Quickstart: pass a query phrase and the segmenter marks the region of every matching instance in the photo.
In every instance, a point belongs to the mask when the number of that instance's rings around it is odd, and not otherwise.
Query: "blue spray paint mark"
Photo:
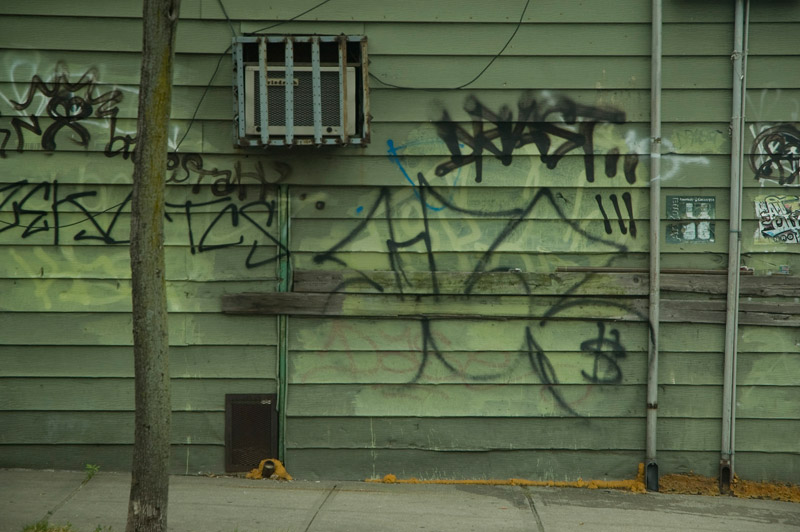
[[[387,142],[389,158],[400,170],[403,175],[413,188],[414,193],[418,200],[420,199],[420,195],[417,189],[417,185],[411,178],[401,162],[397,151],[405,148],[411,145],[425,143],[423,142],[414,142],[396,147],[392,139],[388,139]],[[431,210],[436,211],[440,211],[444,209],[444,206],[438,207],[430,205],[426,201],[425,206]],[[461,168],[459,168],[454,180],[454,185],[456,185],[460,176]]]
[[[356,213],[360,215],[364,208],[363,206],[362,206],[358,206],[356,209]]]

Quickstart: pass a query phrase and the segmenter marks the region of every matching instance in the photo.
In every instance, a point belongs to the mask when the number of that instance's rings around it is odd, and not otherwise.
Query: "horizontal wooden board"
[[[443,54],[457,56],[471,55],[486,56],[495,54],[502,48],[516,27],[516,21],[469,21],[444,23],[440,20],[421,20],[415,23],[395,22],[390,20],[361,22],[352,21],[336,23],[332,21],[309,22],[300,20],[286,24],[280,31],[292,34],[338,32],[365,34],[369,38],[369,55],[420,55]],[[557,22],[531,21],[522,24],[510,44],[503,52],[503,56],[534,55],[567,56],[585,55],[650,56],[650,22],[590,24],[562,19]],[[733,29],[731,23],[684,23],[668,22],[663,25],[663,52],[665,56],[682,55],[727,55],[733,38]],[[750,40],[759,45],[749,52],[753,55],[796,54],[788,39],[773,38],[795,30],[792,23],[754,24],[750,28]],[[259,22],[234,22],[234,26],[248,32],[259,29]],[[192,50],[184,36],[179,33],[178,49],[185,53]],[[187,25],[201,22],[181,13],[181,21]],[[118,45],[125,50],[136,50],[134,43],[125,42]],[[89,20],[91,24],[106,24],[108,20]],[[697,44],[700,34],[705,45],[699,50]],[[69,25],[70,19],[61,18],[62,23]],[[199,50],[205,52],[210,49],[206,45]],[[50,11],[39,16],[56,15]],[[126,28],[120,20],[117,27]],[[82,49],[82,42],[73,48]],[[265,22],[260,27],[271,25]]]
[[[26,16],[4,15],[4,25],[6,29],[0,37],[0,47],[5,48],[30,49],[79,50],[87,51],[98,50],[113,50],[122,52],[141,51],[141,20],[117,18],[95,19],[79,17]],[[230,44],[231,30],[227,23],[223,21],[182,20],[177,29],[176,50],[189,52],[222,53]],[[28,37],[37,32],[41,38],[36,40]]]
[[[502,384],[537,384],[542,382],[526,355],[515,352],[440,352],[441,359],[434,353],[429,353],[422,373],[418,374],[426,356],[422,350],[410,351],[343,352],[335,351],[303,352],[289,352],[289,384],[399,384],[413,382],[424,384],[459,383]],[[683,353],[661,352],[659,356],[659,383],[667,385],[722,385],[723,353]],[[800,362],[794,353],[739,353],[737,360],[737,384],[742,385],[779,386],[796,386]],[[598,364],[598,378],[607,381],[619,378],[621,384],[645,384],[647,380],[647,358],[645,353],[608,350],[602,350]],[[549,360],[562,384],[586,384],[594,373],[595,352],[563,352],[549,351]]]
[[[563,267],[583,267],[600,268],[610,266],[636,268],[645,272],[649,266],[649,255],[645,252],[618,254],[609,253],[587,254],[522,254],[512,252],[494,253],[486,266],[487,271],[508,271],[517,268],[529,274],[550,274]],[[338,253],[338,257],[343,260],[342,264],[335,263],[319,264],[315,261],[317,253],[296,251],[292,253],[292,265],[298,270],[321,271],[341,271],[344,279],[354,278],[360,272],[370,276],[372,271],[385,271],[393,266],[385,253],[369,252]],[[696,251],[662,250],[662,269],[681,269],[690,268],[716,270],[728,267],[726,253],[704,253],[697,247]],[[756,253],[749,251],[743,255],[743,264],[754,269],[755,277],[778,275],[780,265],[789,265],[792,272],[800,268],[799,256],[784,247],[784,251],[771,251]],[[436,253],[436,264],[439,271],[471,272],[483,257],[481,253],[453,253]],[[428,272],[430,268],[427,255],[405,251],[398,253],[406,272]]]
[[[312,1],[289,4],[278,4],[266,7],[253,0],[228,1],[227,10],[232,19],[257,20],[251,24],[287,20],[303,13],[301,20],[352,20],[355,12],[364,20],[376,22],[391,21],[416,22],[423,21],[484,23],[488,22],[514,24],[520,19],[522,5],[515,8],[509,6],[501,10],[474,0],[459,3],[444,1],[440,7],[417,1],[400,4],[391,3],[377,4],[375,9],[367,9],[355,0],[347,0],[315,8],[316,4]],[[650,19],[650,8],[634,0],[618,1],[612,10],[600,5],[548,0],[537,4],[535,9],[527,11],[523,21],[527,23],[551,22],[558,23],[568,20],[587,23],[639,22],[648,23]],[[141,16],[140,9],[121,0],[108,2],[106,10],[97,11],[91,3],[78,2],[68,7],[59,2],[51,0],[41,0],[34,4],[5,4],[0,13],[11,14],[95,17],[116,17],[137,18]],[[722,3],[707,3],[683,5],[664,4],[664,19],[667,23],[679,21],[698,22],[733,22],[733,13]],[[226,17],[215,0],[184,0],[181,7],[181,19],[199,18],[222,20]],[[755,4],[751,9],[751,23],[778,20],[796,21],[800,19],[782,3]]]
[[[403,295],[306,293],[258,293],[247,292],[238,294],[222,294],[222,311],[227,314],[240,315],[275,315],[322,316],[452,318],[457,317],[468,319],[502,319],[526,317],[530,319],[584,319],[588,318],[617,321],[648,321],[648,300],[641,298],[531,296],[465,295],[416,295],[411,299]],[[689,299],[661,299],[659,322],[688,323],[726,323],[727,302],[721,300]],[[792,302],[770,302],[759,303],[745,302],[739,304],[739,324],[790,327],[800,326],[800,305]]]
[[[409,182],[407,186],[387,187],[290,187],[292,219],[363,219],[368,215],[363,211],[370,210],[373,218],[394,220],[419,219],[425,216],[431,219],[468,219],[472,218],[503,219],[514,218],[514,209],[524,209],[536,195],[536,187],[524,193],[517,189],[496,187],[488,184],[480,188],[438,185],[425,187],[425,201],[420,198],[421,191],[418,186],[411,187]],[[546,204],[555,204],[555,208],[536,210],[530,213],[531,217],[554,219],[565,217],[572,220],[603,219],[608,218],[618,223],[612,201],[617,201],[624,221],[648,219],[649,215],[649,190],[623,182],[608,180],[605,187],[548,187],[548,196],[540,200]],[[671,219],[667,207],[667,196],[702,196],[715,198],[715,220],[724,220],[729,218],[729,189],[721,187],[709,188],[671,188],[662,192],[660,214],[662,221]],[[746,206],[741,216],[748,221],[758,219],[753,202],[774,191],[750,188],[742,191],[742,202]],[[631,211],[627,210],[624,198],[626,194],[630,197]]]
[[[63,245],[29,246],[9,245],[4,243],[3,248],[9,259],[0,262],[0,279],[86,279],[123,280],[130,279],[130,255],[128,246],[83,246]],[[243,247],[226,248],[222,252],[192,253],[188,246],[166,246],[165,250],[166,262],[166,277],[168,281],[258,281],[260,290],[276,289],[278,278],[276,272],[279,263],[274,262],[253,268],[247,268],[250,249]]]
[[[380,478],[389,473],[401,478],[446,479],[526,478],[531,480],[630,479],[635,477],[637,464],[645,459],[641,452],[531,451],[503,451],[460,453],[456,452],[387,450],[303,450],[287,449],[286,463],[294,477],[312,480],[332,478],[357,480],[367,478]],[[788,482],[797,483],[800,478],[800,457],[789,453],[741,453],[746,465],[737,464],[737,471],[743,479]],[[665,451],[658,454],[659,473],[663,475],[673,473],[693,473],[713,477],[718,474],[719,453],[702,451]]]
[[[444,87],[432,94],[400,89],[384,90],[379,81],[374,81],[376,90],[371,94],[370,109],[375,125],[398,122],[453,121],[469,123],[475,118],[463,109],[473,98],[495,112],[508,105],[512,110],[512,118],[519,120],[519,103],[539,103],[539,113],[524,121],[534,122],[534,116],[542,116],[541,121],[549,123],[565,122],[565,116],[559,109],[576,112],[578,117],[587,120],[594,119],[603,124],[607,119],[591,116],[591,112],[616,110],[629,128],[647,139],[646,132],[639,124],[649,122],[649,91],[646,87],[610,86],[589,90],[584,86],[554,86],[543,92],[538,86],[521,85],[500,90],[490,85],[471,92],[469,98],[459,91],[446,91]],[[224,128],[229,145],[234,144],[231,117],[232,97],[229,80],[219,86],[206,87],[213,72],[213,68],[202,83],[194,85],[176,79],[173,95],[171,131],[180,133],[170,135],[171,149],[181,139],[195,113],[211,129],[215,127]],[[689,87],[676,90],[665,89],[662,105],[666,139],[676,123],[698,123],[721,122],[730,117],[730,90],[700,87]],[[10,95],[10,101],[0,101],[0,111],[7,117],[19,117],[28,124],[31,116],[39,117],[39,124],[44,132],[53,124],[45,108],[49,100],[41,91],[31,94],[30,81],[0,82],[0,93]],[[105,105],[116,112],[116,133],[134,134],[137,110],[138,87],[110,77],[87,86],[94,98],[115,94],[116,102]],[[788,87],[787,93],[770,97],[766,103],[759,91],[747,98],[754,105],[754,114],[748,120],[786,119],[778,116],[776,105],[790,101],[797,91]],[[92,118],[78,122],[91,136],[90,148],[101,152],[110,139],[110,119],[96,114]],[[65,129],[55,138],[57,146],[68,146],[67,139],[83,140]],[[36,143],[36,134],[27,130],[23,135],[26,148]],[[4,149],[18,149],[18,135],[14,132]],[[197,143],[198,138],[189,136],[180,145],[185,148]],[[80,76],[69,76],[71,83],[78,83]],[[25,107],[15,109],[16,101]],[[36,73],[41,77],[48,77],[43,73]]]
[[[617,479],[627,479],[636,477],[637,464],[643,460],[641,451],[515,451],[463,452],[422,450],[376,450],[286,449],[286,464],[295,478],[312,480],[332,478],[347,480],[377,479],[391,473],[399,478],[416,478],[424,480],[443,479],[497,479],[520,478],[538,480]]]
[[[643,298],[584,298],[567,299],[546,296],[532,297],[524,296],[418,295],[408,299],[400,295],[364,294],[322,294],[300,293],[270,294],[244,293],[233,295],[223,295],[223,312],[227,314],[258,315],[276,315],[280,314],[310,316],[404,317],[408,316],[437,318],[448,317],[499,319],[524,317],[544,319],[555,313],[560,304],[564,306],[557,313],[558,319],[573,318],[592,318],[625,321],[647,321],[647,304]]]
[[[800,454],[795,452],[790,453],[736,452],[736,474],[746,480],[800,484]]]
[[[530,450],[642,450],[644,439],[644,419],[520,418],[320,418],[292,417],[287,420],[287,449],[411,449],[449,451]]]
[[[594,321],[543,322],[524,320],[491,321],[447,319],[431,320],[430,331],[440,351],[502,351],[517,352],[526,348],[526,327],[530,327],[531,334],[537,344],[546,352],[553,350],[566,351],[580,351],[579,343],[596,339],[598,335],[598,324]],[[291,318],[289,333],[289,349],[299,351],[403,351],[421,349],[423,342],[423,323],[417,320],[401,319],[382,320],[347,318]],[[620,332],[620,342],[630,352],[642,352],[647,350],[647,328],[645,324],[616,323],[612,326]],[[669,323],[662,328],[668,338]],[[564,339],[574,339],[574,349],[570,342],[565,344]],[[696,342],[706,347],[714,343]],[[669,350],[669,345],[664,345],[662,349]],[[686,341],[696,347],[695,342]]]
[[[287,420],[287,447],[294,449],[421,449],[441,451],[473,451],[543,449],[580,450],[643,450],[645,438],[645,421],[640,418],[435,418],[324,418],[292,417]],[[657,438],[658,451],[719,451],[721,426],[720,419],[659,418]],[[736,452],[796,452],[800,444],[796,437],[798,420],[761,420],[741,419],[736,422]]]
[[[539,295],[614,295],[643,296],[649,294],[649,273],[643,268],[639,271],[613,271],[613,266],[608,268],[587,269],[583,271],[560,271],[544,274],[527,271],[487,271],[477,276],[471,271],[436,271],[437,293],[433,289],[432,272],[408,270],[404,276],[403,294],[464,294],[468,282],[474,281],[471,294]],[[310,270],[298,269],[293,272],[293,292],[375,293],[376,285],[382,288],[381,293],[396,293],[396,272],[383,270],[363,271]],[[661,268],[660,289],[676,300],[679,293],[685,297],[691,294],[723,295],[727,293],[727,274],[725,269],[693,270],[686,268]],[[773,296],[800,297],[800,279],[788,276],[766,275],[741,275],[739,295],[764,297]]]
[[[252,249],[255,243],[256,249],[253,253],[253,263],[276,258],[279,231],[268,212],[253,212],[241,218],[233,207],[227,208],[223,205],[217,213],[181,213],[177,211],[169,214],[164,226],[165,246],[187,245],[197,253],[219,250],[226,250],[231,247],[240,246]],[[125,245],[129,240],[131,214],[112,212],[95,215],[87,215],[83,213],[59,213],[57,226],[37,219],[39,212],[22,216],[18,223],[14,213],[0,213],[9,228],[2,240],[18,240],[21,245],[53,245],[64,244],[87,245]]]
[[[0,353],[0,377],[129,377],[134,377],[133,352],[131,347],[108,346],[43,346],[18,345],[3,347]],[[174,378],[258,378],[275,379],[277,374],[277,348],[273,346],[220,346],[174,346],[170,348],[170,375]]]
[[[649,87],[649,57],[606,57],[601,61],[588,57],[510,57],[500,56],[487,71],[469,87],[477,89],[501,86],[513,89],[537,88],[546,89],[638,89]],[[472,56],[453,61],[446,56],[383,56],[372,59],[370,70],[377,87],[384,85],[415,89],[452,89],[466,83],[486,66],[486,59]],[[669,89],[692,88],[724,88],[730,85],[730,58],[720,57],[664,57],[663,62],[662,79],[663,87]],[[750,88],[782,87],[793,88],[798,75],[785,71],[767,82],[763,79],[748,77]],[[791,68],[794,59],[786,57],[762,58],[759,68]],[[536,87],[531,87],[531,72],[536,74]]]
[[[649,282],[646,271],[626,273],[556,272],[544,274],[527,271],[489,271],[476,275],[471,271],[455,271],[449,270],[436,272],[436,290],[433,285],[433,274],[429,271],[410,271],[405,272],[402,285],[403,294],[464,294],[471,282],[471,294],[520,295],[613,295],[642,296],[647,295]],[[359,271],[314,270],[296,269],[293,273],[293,293],[313,292],[320,293],[376,293],[376,285],[383,294],[398,293],[396,272],[383,270]],[[666,278],[675,279],[672,283],[666,279],[662,279],[662,289],[675,286],[685,276],[661,274]]]
[[[0,303],[0,312],[60,312],[83,311],[90,306],[93,312],[131,312],[131,288],[129,280],[117,280],[43,279],[20,279],[10,280],[0,279],[0,292],[7,294]],[[239,282],[231,281],[222,282],[206,281],[202,282],[182,281],[167,282],[167,311],[174,313],[221,313],[223,296],[261,288],[262,283],[258,281]]]
[[[26,49],[16,48],[11,52],[0,53],[0,82],[14,82],[17,88],[5,95],[14,101],[24,101],[28,91],[30,83],[35,75],[46,81],[52,81],[54,74],[67,74],[70,81],[75,82],[86,74],[90,74],[96,84],[138,85],[140,78],[141,55],[139,51],[123,52],[112,48],[91,50],[69,50],[57,47],[53,49],[38,48]],[[229,52],[222,54],[222,48],[211,53],[201,54],[189,52],[175,54],[173,71],[175,86],[207,86],[218,62],[220,62],[219,72],[213,79],[213,86],[231,86],[232,54]],[[123,99],[136,99],[136,93],[124,93]]]
[[[486,385],[482,384],[456,385],[409,385],[295,385],[288,387],[287,416],[385,416],[451,417],[455,416],[518,417],[571,417],[575,416],[596,417],[644,417],[644,386],[583,385],[562,385],[553,387],[541,385]]]
[[[134,380],[130,378],[35,378],[2,378],[0,382],[0,410],[23,410],[86,411],[98,410],[109,411],[134,411]],[[275,380],[251,378],[247,379],[172,379],[170,384],[172,409],[176,411],[225,411],[225,394],[276,393]]]
[[[5,429],[0,432],[0,445],[42,445],[99,444],[132,445],[134,436],[134,412],[94,412],[76,411],[39,412],[5,411],[0,413],[0,421]],[[171,443],[191,445],[224,445],[225,435],[225,417],[223,412],[174,412],[171,417]]]
[[[100,466],[100,471],[111,471],[130,472],[131,468],[132,445],[26,445],[0,445],[0,467],[7,468],[48,469],[83,471],[87,463]],[[173,445],[170,454],[170,473],[188,475],[214,473],[224,473],[225,463],[225,450],[223,445]]]
[[[334,259],[340,251],[387,251],[387,240],[401,243],[412,240],[423,232],[430,234],[432,252],[445,252],[454,251],[465,252],[498,251],[572,253],[605,253],[613,251],[626,252],[638,252],[646,250],[647,243],[644,238],[631,238],[626,226],[625,234],[618,228],[607,235],[602,221],[538,220],[529,218],[521,221],[476,219],[454,223],[441,220],[428,220],[427,228],[422,220],[414,221],[399,220],[392,224],[393,236],[384,220],[371,220],[367,223],[351,220],[296,220],[291,229],[292,248],[301,251],[329,252]],[[649,222],[642,221],[636,224],[638,234],[647,235],[649,230]],[[425,253],[425,243],[421,240],[406,246],[420,253]],[[720,242],[701,244],[712,252],[723,246]],[[537,203],[535,209],[548,210],[546,203]]]
[[[502,9],[473,0],[466,2],[454,2],[446,0],[435,7],[419,1],[405,3],[401,5],[389,3],[373,10],[359,11],[361,4],[354,0],[346,0],[334,5],[326,5],[303,16],[303,20],[351,20],[357,10],[363,20],[384,20],[462,22],[517,22],[522,14],[523,4],[513,7],[504,4]],[[650,22],[650,7],[633,0],[625,0],[615,3],[612,10],[600,4],[546,0],[525,12],[524,22],[562,22],[566,20],[590,23],[625,22]],[[699,4],[680,5],[664,4],[664,21],[710,22],[714,21],[729,22],[733,21],[733,14],[727,5],[715,2],[707,2]],[[751,17],[753,21],[770,20],[795,20],[797,15],[791,11],[787,13],[786,4],[768,4],[755,6]],[[315,2],[309,1],[290,6],[276,5],[267,12],[271,19],[281,20],[291,18],[301,11],[313,7]],[[252,18],[265,16],[253,6],[262,6],[252,0],[238,0],[236,9],[228,12],[233,18]],[[205,13],[206,7],[216,17],[220,17],[219,11],[213,8],[214,0],[202,0]]]
[[[598,325],[593,321],[533,322],[525,320],[490,321],[438,319],[431,321],[430,329],[440,351],[518,351],[526,348],[526,328],[530,327],[531,334],[544,353],[556,350],[578,351],[581,341],[597,339]],[[289,349],[300,351],[374,351],[378,349],[389,351],[401,351],[420,348],[424,331],[418,320],[398,319],[385,320],[346,318],[292,318],[289,334]],[[701,323],[691,327],[683,324],[664,323],[661,327],[660,347],[663,352],[720,353],[724,351],[724,326]],[[769,328],[741,325],[738,344],[740,352],[767,353],[782,352],[797,353],[798,332],[791,328]],[[647,328],[644,324],[616,323],[612,326],[619,331],[621,344],[630,352],[643,352],[647,350]],[[574,339],[574,349],[564,343],[564,338]]]
[[[439,186],[427,188],[424,204],[420,197],[419,187],[405,186],[387,188],[347,187],[291,187],[291,211],[293,220],[350,218],[365,219],[364,209],[374,210],[373,218],[398,220],[422,218],[424,205],[428,205],[424,215],[433,219],[466,219],[470,218],[505,219],[514,217],[513,209],[523,210],[535,195],[509,188],[495,188],[490,185],[483,189]],[[604,188],[583,189],[558,187],[550,189],[550,193],[561,214],[554,209],[538,209],[532,216],[556,219],[563,215],[570,219],[605,219],[599,205],[603,205],[607,217],[615,218],[611,194],[618,203],[625,221],[646,219],[649,214],[649,204],[648,191],[643,188],[631,188],[624,178],[619,183],[608,180]],[[631,207],[630,213],[623,198],[624,193],[629,199]],[[363,206],[360,212],[353,206]],[[714,192],[718,189],[707,189]]]
[[[735,425],[735,447],[738,457],[740,452],[754,452],[767,453],[780,452],[797,453],[800,448],[800,440],[796,437],[800,429],[800,419],[784,420],[737,419]],[[739,465],[737,460],[737,470]]]
[[[376,416],[389,417],[414,415],[422,417],[486,416],[491,417],[644,417],[644,386],[596,385],[560,385],[551,387],[540,385],[488,385],[480,384],[406,385],[294,385],[289,388],[288,415],[327,416]],[[795,406],[800,387],[738,386],[737,391],[737,417],[761,419],[799,419],[800,413]],[[722,406],[720,386],[700,386],[668,385],[661,388],[659,396],[659,416],[687,418],[717,418]]]
[[[588,183],[585,171],[586,165],[582,154],[567,155],[552,169],[541,161],[538,151],[516,153],[510,166],[504,166],[494,157],[484,157],[482,181],[476,182],[475,164],[470,164],[442,177],[435,177],[436,167],[449,160],[446,150],[439,155],[406,156],[400,152],[402,168],[390,157],[385,144],[374,144],[376,152],[374,156],[364,156],[360,149],[352,148],[306,151],[302,148],[278,152],[268,156],[261,151],[248,151],[246,157],[227,155],[233,152],[227,137],[219,143],[222,153],[212,145],[202,156],[203,168],[234,172],[238,161],[243,182],[257,184],[247,174],[263,175],[268,185],[284,179],[290,185],[329,186],[334,183],[338,186],[411,186],[402,169],[418,184],[417,175],[420,171],[432,187],[506,187],[607,188],[627,183],[621,172],[612,180],[604,176],[605,158],[603,154],[594,160],[595,180]],[[132,164],[121,157],[107,158],[103,154],[64,151],[59,147],[58,159],[42,151],[30,151],[20,154],[10,151],[4,163],[11,171],[0,173],[3,188],[26,179],[31,186],[56,180],[59,184],[118,183],[131,183]],[[663,155],[662,160],[662,188],[723,188],[729,176],[730,157],[724,154],[698,155]],[[630,187],[646,187],[649,174],[649,156],[640,155],[636,173],[637,179]],[[189,186],[210,181],[193,171],[188,177],[181,170],[175,178]],[[761,188],[761,183],[754,178],[747,178],[744,183],[747,188]],[[763,182],[768,191],[781,189],[778,185]],[[442,144],[436,136],[430,138],[434,144]],[[187,191],[184,202],[192,199]],[[64,166],[72,170],[65,173]]]
[[[793,420],[800,419],[800,411],[795,407],[800,389],[796,386],[751,386],[739,385],[736,389],[736,419],[760,419]],[[699,386],[661,385],[659,392],[659,414],[668,417],[717,417],[721,411],[722,403],[721,396],[722,386]]]
[[[779,419],[796,420],[800,419],[800,411],[797,407],[797,403],[800,398],[800,389],[797,385],[791,386],[740,386],[736,387],[736,418],[761,419]]]
[[[526,354],[495,352],[450,352],[438,354],[420,351],[347,353],[327,351],[323,352],[291,352],[289,358],[288,385],[321,384],[347,384],[356,383],[368,385],[417,383],[422,384],[541,384],[542,379],[538,372],[540,368]],[[592,353],[556,352],[548,358],[561,384],[586,384],[593,381],[615,382],[618,378],[620,384],[643,384],[646,380],[646,355],[642,353],[628,353],[622,351],[607,352],[608,359],[599,360],[596,374],[594,367],[596,355]]]
[[[507,418],[301,418],[288,419],[287,447],[293,449],[415,449],[445,451],[532,450],[643,450],[645,424],[643,419]],[[0,433],[0,445],[133,444],[133,412],[2,412],[0,418],[6,430]],[[797,420],[744,420],[737,420],[736,452],[797,452]],[[659,422],[658,443],[660,451],[716,451],[720,444],[720,421],[661,418]],[[191,412],[174,412],[172,418],[172,444],[208,445],[222,445],[224,440],[224,419],[221,413]]]
[[[101,212],[131,212],[132,184],[89,182],[78,184],[64,183],[56,179],[39,181],[29,179],[23,179],[0,186],[0,212],[15,213],[14,203],[19,204],[19,210],[55,210],[59,213],[88,213],[95,215]],[[204,169],[221,175],[196,175],[195,183],[171,183],[165,187],[165,211],[170,217],[185,212],[187,208],[193,213],[217,213],[224,208],[235,204],[238,210],[244,208],[246,213],[272,213],[273,218],[277,218],[277,188],[271,185],[260,186],[246,183],[225,183],[226,179],[231,180],[232,169],[210,169]],[[170,178],[187,180],[187,170],[180,169],[170,173]],[[58,204],[56,209],[51,203],[55,200]]]
[[[131,318],[129,313],[100,313],[76,312],[72,313],[0,313],[0,345],[93,345],[132,346]],[[216,314],[169,314],[170,345],[277,345],[277,319],[268,317],[229,317]]]
[[[648,264],[648,253],[606,254],[520,254],[512,252],[493,253],[486,265],[486,271],[508,271],[518,267],[521,271],[536,273],[551,273],[558,267],[571,266],[603,267],[610,264],[641,268],[646,268]],[[369,272],[375,270],[384,271],[393,267],[386,253],[376,252],[359,252],[337,253],[337,257],[344,262],[315,263],[318,253],[293,251],[292,256],[294,269],[329,271],[341,270],[346,279],[353,278],[358,271]],[[442,252],[436,254],[437,269],[441,271],[472,271],[485,254],[475,253]],[[408,251],[397,252],[406,272],[428,272],[430,267],[427,255]],[[722,262],[714,260],[715,255],[699,256],[701,260],[692,262],[692,266],[703,263],[716,268]],[[686,265],[686,254],[680,254],[680,266]]]
[[[447,453],[432,451],[383,451],[373,470],[369,451],[292,450],[288,449],[286,463],[293,477],[303,480],[336,479],[362,480],[366,478],[379,478],[390,472],[401,478],[507,478],[524,476],[531,479],[577,480],[578,476],[584,479],[626,479],[635,477],[637,464],[644,459],[638,452],[620,458],[618,453],[600,452],[586,453],[585,458],[578,460],[583,454],[572,451],[557,451],[559,458],[536,451],[529,459],[517,451],[501,452],[507,456],[488,458],[489,453]],[[104,471],[129,471],[132,447],[121,445],[3,445],[0,455],[0,467],[83,470],[86,463],[99,464]],[[796,454],[750,453],[737,453],[737,472],[743,479],[800,483],[800,461]],[[171,454],[171,474],[224,473],[224,446],[174,445]],[[710,476],[717,475],[719,452],[678,452],[666,451],[659,454],[660,474],[693,472]]]

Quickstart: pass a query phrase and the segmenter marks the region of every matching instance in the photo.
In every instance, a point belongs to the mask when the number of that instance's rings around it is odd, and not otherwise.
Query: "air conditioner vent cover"
[[[235,77],[234,81],[235,145],[239,147],[258,147],[306,144],[318,145],[333,144],[366,144],[369,140],[369,103],[366,36],[295,36],[297,35],[235,37],[233,46]]]

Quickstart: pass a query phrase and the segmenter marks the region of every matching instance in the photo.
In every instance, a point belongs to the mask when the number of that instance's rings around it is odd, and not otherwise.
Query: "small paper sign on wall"
[[[667,243],[713,243],[715,239],[715,225],[714,220],[716,216],[715,203],[717,199],[713,196],[668,196],[666,207],[667,218],[676,222],[668,224],[665,238]]]
[[[800,196],[794,195],[768,195],[755,197],[755,211],[758,222],[758,228],[753,241],[758,244],[768,244],[775,243],[796,244],[800,242]]]

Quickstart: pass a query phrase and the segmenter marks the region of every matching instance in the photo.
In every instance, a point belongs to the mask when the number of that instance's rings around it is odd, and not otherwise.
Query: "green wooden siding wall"
[[[216,0],[183,0],[178,36],[172,121],[167,250],[174,411],[173,462],[177,473],[223,470],[225,393],[276,393],[280,347],[288,354],[285,457],[290,473],[299,478],[364,478],[389,474],[427,478],[518,477],[556,479],[631,477],[644,456],[647,325],[647,272],[565,273],[564,268],[649,267],[650,2],[532,2],[514,39],[486,71],[466,88],[454,90],[479,74],[514,32],[525,3],[333,1],[269,31],[290,34],[363,34],[369,38],[372,140],[365,148],[235,150],[232,145],[230,30]],[[13,3],[0,7],[4,30],[0,38],[0,195],[0,466],[125,468],[130,458],[133,412],[127,233],[130,182],[139,75],[140,5],[118,0],[99,8],[92,2]],[[715,197],[714,242],[661,244],[663,268],[718,270],[727,265],[733,12],[730,2],[666,2],[664,6],[662,235],[671,230],[666,196]],[[800,362],[797,327],[798,257],[794,245],[758,241],[755,202],[769,194],[794,195],[792,187],[759,178],[745,164],[743,263],[754,271],[744,278],[737,378],[736,470],[743,478],[800,481]],[[719,459],[725,275],[664,274],[658,437],[660,471],[716,474]],[[758,151],[756,139],[764,128],[800,122],[800,57],[796,44],[800,7],[787,3],[753,3],[750,19],[745,149]],[[490,154],[459,166],[446,142],[454,124],[473,137],[479,126],[499,133],[493,114],[512,122],[537,122],[504,161]],[[234,30],[242,35],[293,17],[317,3],[224,0]],[[224,296],[278,290],[280,263],[288,259],[294,272],[290,292],[274,296],[265,314],[248,316],[221,312]],[[535,139],[549,138],[550,153],[593,120],[591,155],[575,145],[548,166]],[[73,96],[92,105],[91,115],[76,120],[81,105],[59,105]],[[289,314],[287,344],[282,346],[276,313]],[[287,213],[289,259],[279,247]],[[288,192],[288,213],[281,206],[277,182]],[[479,119],[465,109],[478,103],[488,111]],[[523,120],[520,115],[535,105],[540,118]]]

